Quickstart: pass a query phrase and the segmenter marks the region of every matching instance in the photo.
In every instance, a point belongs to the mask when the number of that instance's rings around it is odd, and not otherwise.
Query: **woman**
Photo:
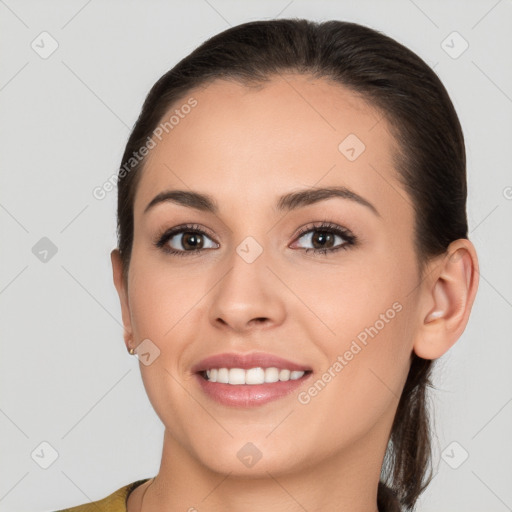
[[[126,147],[118,177],[118,247],[111,252],[114,282],[120,298],[127,350],[138,356],[145,390],[166,431],[159,474],[127,485],[100,501],[67,510],[149,511],[238,511],[309,510],[394,511],[412,509],[432,477],[429,419],[426,401],[433,361],[448,351],[464,332],[478,287],[478,262],[475,248],[468,239],[464,140],[460,124],[447,92],[433,71],[414,53],[378,31],[352,23],[278,20],[243,23],[209,39],[158,80],[148,95]]]

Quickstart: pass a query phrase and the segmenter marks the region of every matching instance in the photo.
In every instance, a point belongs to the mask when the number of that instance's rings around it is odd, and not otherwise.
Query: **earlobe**
[[[427,359],[437,359],[449,350],[461,336],[467,324],[478,286],[478,262],[476,252],[472,243],[466,239],[459,239],[451,243],[441,262],[432,274],[434,279],[429,279],[424,288],[424,298],[423,303],[427,305],[425,313],[421,315],[422,318],[414,345],[414,352],[420,357]]]
[[[119,249],[115,248],[111,253],[111,258],[114,284],[118,294],[120,301],[124,331],[124,338],[127,349],[129,349],[130,344],[132,343],[133,335],[131,321],[131,317],[128,298],[123,276],[123,264]]]

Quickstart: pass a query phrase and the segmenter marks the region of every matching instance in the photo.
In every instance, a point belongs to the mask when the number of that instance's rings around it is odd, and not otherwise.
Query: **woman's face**
[[[352,92],[326,81],[290,74],[254,89],[220,80],[192,92],[165,117],[166,121],[177,108],[180,120],[153,142],[134,200],[134,241],[122,316],[136,346],[144,340],[147,364],[140,364],[143,381],[152,405],[166,427],[166,436],[185,448],[190,456],[213,470],[240,475],[277,474],[312,467],[322,461],[357,453],[380,454],[385,446],[408,369],[417,329],[419,281],[413,245],[413,206],[398,181],[392,162],[394,142],[381,115]],[[292,364],[312,370],[296,381],[243,387],[217,382],[208,385],[221,401],[205,391],[196,366],[206,357],[229,353],[249,355],[257,352],[279,357]],[[214,212],[168,199],[145,210],[157,195],[177,190],[208,195],[218,209]],[[280,199],[292,194],[332,187],[345,188],[353,194],[316,196],[315,201]],[[184,224],[192,225],[156,246],[162,232]],[[193,108],[181,108],[191,96],[198,102]],[[249,372],[232,372],[230,378],[248,378]],[[279,366],[273,362],[252,366]],[[189,233],[197,228],[207,234]],[[182,251],[173,256],[168,250]]]

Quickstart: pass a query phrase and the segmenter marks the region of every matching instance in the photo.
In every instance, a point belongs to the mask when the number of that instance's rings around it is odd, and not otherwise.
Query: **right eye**
[[[153,243],[163,251],[169,254],[183,256],[188,255],[185,253],[196,253],[206,249],[216,248],[220,245],[212,241],[205,231],[201,229],[196,225],[181,225],[166,231],[162,234],[157,236],[157,240]],[[211,241],[205,243],[205,238]]]

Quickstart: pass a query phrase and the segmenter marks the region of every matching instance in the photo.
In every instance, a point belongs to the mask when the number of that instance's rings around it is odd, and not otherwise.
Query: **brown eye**
[[[307,244],[313,247],[302,247],[306,253],[310,251],[316,253],[329,254],[341,249],[347,249],[355,244],[357,238],[344,228],[330,223],[319,225],[304,229],[299,235],[298,240],[305,240]]]
[[[182,247],[186,249],[202,249],[204,242],[203,235],[198,233],[190,232],[185,232],[182,236],[181,243]]]
[[[169,236],[167,240],[167,245],[171,247],[172,250],[181,251],[191,251],[209,248],[215,248],[216,244],[204,233],[196,231],[181,231]]]
[[[156,246],[165,252],[174,255],[189,255],[192,253],[199,253],[206,249],[216,248],[220,245],[216,243],[201,229],[194,226],[178,226],[167,231],[162,235],[160,235],[154,243]]]
[[[336,235],[334,235],[331,233],[323,231],[314,231],[311,237],[311,240],[315,248],[332,248],[334,244]]]

